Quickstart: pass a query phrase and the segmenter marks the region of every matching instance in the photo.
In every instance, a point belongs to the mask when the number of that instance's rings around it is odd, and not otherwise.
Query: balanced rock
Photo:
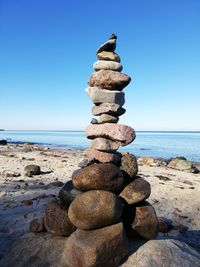
[[[37,175],[41,174],[41,171],[40,166],[36,165],[27,165],[24,169],[24,175],[29,176],[29,177],[33,175]]]
[[[93,65],[93,67],[95,71],[104,70],[109,70],[118,71],[118,72],[122,71],[122,67],[123,68],[121,64],[117,62],[113,61],[100,60],[96,62]]]
[[[120,116],[124,114],[126,110],[124,108],[117,104],[113,103],[101,103],[103,104],[95,105],[94,105],[92,109],[92,113],[94,116],[98,116],[103,114],[107,114],[115,116]]]
[[[132,154],[126,153],[127,154],[123,154],[121,160],[121,164],[120,169],[124,172],[126,176],[129,176],[126,178],[133,178],[137,175],[138,171],[138,166],[136,157]]]
[[[137,232],[140,236],[146,239],[153,239],[157,236],[158,230],[158,221],[154,208],[148,202],[144,202],[142,203],[137,205],[135,211],[135,215],[134,220],[131,226],[133,230]]]
[[[116,141],[120,142],[120,145],[124,146],[127,145],[132,142],[135,138],[135,133],[134,129],[128,126],[121,124],[103,123],[105,124],[89,125],[85,130],[87,138],[92,139],[99,137],[103,137]]]
[[[117,150],[119,148],[120,144],[120,143],[113,141],[112,140],[100,137],[98,138],[96,138],[92,141],[91,146],[92,148],[102,151],[113,152]]]
[[[94,163],[95,159],[93,158],[85,158],[79,162],[78,167],[83,168],[90,165]]]
[[[84,151],[84,155],[88,157],[92,157],[96,159],[98,161],[102,163],[108,163],[110,162],[117,163],[119,162],[121,158],[121,154],[116,152],[115,153],[113,152],[114,153],[109,152],[109,153],[104,151],[100,151],[96,149],[92,148],[89,148]]]
[[[121,60],[120,59],[119,55],[113,52],[103,51],[101,53],[100,51],[97,55],[98,59],[100,60],[115,61],[120,63]]]
[[[125,74],[117,72],[118,71],[108,70],[100,70],[100,71],[93,73],[90,78],[88,82],[91,87],[95,87],[104,88],[108,90],[118,90],[120,91],[124,89],[130,82],[131,81],[131,77]]]
[[[97,54],[103,51],[105,51],[114,52],[116,48],[116,39],[109,39],[109,40],[102,44],[98,49],[96,53]]]
[[[116,223],[119,219],[122,213],[123,208],[121,203],[118,197],[113,193],[107,191],[99,190],[92,190],[82,194],[75,199],[71,204],[69,208],[68,215],[70,220],[76,227],[80,229],[87,230],[95,229],[110,225]]]
[[[113,225],[105,227],[100,229],[87,231],[77,229],[68,239],[67,242],[66,256],[68,260],[67,263],[69,267],[76,267],[80,266],[89,267],[115,267],[119,264],[121,259],[128,254],[129,247],[127,238],[125,233],[124,228],[122,223],[118,223]]]
[[[82,191],[78,190],[75,188],[74,187],[72,181],[68,181],[59,192],[59,197],[63,206],[68,207],[69,207],[69,206],[74,199],[81,194],[82,194]]]
[[[61,207],[57,201],[50,201],[47,205],[45,212],[44,223],[46,230],[51,233],[60,236],[68,236],[73,232],[74,232],[76,228],[74,226],[71,222],[68,217],[68,211],[62,207]]]
[[[98,122],[99,124],[104,123],[117,123],[119,119],[118,117],[112,115],[106,114],[102,114],[99,119]]]
[[[101,190],[113,191],[111,192],[119,191],[123,184],[124,179],[122,174],[119,168],[115,165],[111,163],[100,163],[98,164],[93,164],[82,169],[76,170],[72,175],[72,180],[74,187],[80,190],[85,191],[98,189]]]
[[[124,189],[120,194],[120,198],[121,196],[129,205],[138,203],[144,200],[150,196],[151,190],[150,184],[145,180],[141,178],[137,178],[139,179],[136,179],[127,185]]]
[[[34,233],[38,233],[43,232],[46,230],[44,224],[44,219],[42,216],[41,218],[37,218],[32,220],[30,224],[30,231]]]
[[[86,91],[93,103],[97,104],[104,103],[113,103],[117,104],[121,106],[123,106],[125,102],[125,94],[122,92],[116,91],[112,91],[103,89],[96,87],[89,87],[85,89],[87,90]]]

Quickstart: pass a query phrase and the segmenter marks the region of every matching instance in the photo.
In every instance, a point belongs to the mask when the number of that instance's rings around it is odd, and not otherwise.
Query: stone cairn
[[[92,114],[100,119],[92,119],[91,123],[86,129],[87,138],[92,139],[91,147],[85,150],[85,159],[79,163],[80,169],[76,170],[72,175],[72,180],[66,183],[59,193],[60,202],[53,201],[48,204],[45,212],[44,221],[44,226],[48,231],[57,235],[68,236],[66,252],[68,260],[67,266],[72,267],[77,267],[81,266],[88,267],[114,267],[119,265],[121,261],[129,252],[128,238],[133,238],[139,235],[146,239],[152,239],[156,237],[158,230],[158,221],[154,209],[146,200],[150,195],[151,189],[149,183],[139,176],[137,176],[138,168],[136,157],[134,155],[127,153],[122,154],[117,151],[120,146],[125,146],[131,143],[135,138],[135,132],[131,127],[117,123],[121,115],[125,113],[123,106],[125,102],[125,94],[121,91],[130,83],[131,79],[128,75],[121,73],[122,67],[120,63],[120,57],[115,53],[117,36],[113,33],[107,41],[101,45],[97,51],[98,61],[93,66],[96,72],[92,74],[88,82],[90,86],[86,91],[93,103]],[[32,228],[37,230],[38,224],[32,222]]]

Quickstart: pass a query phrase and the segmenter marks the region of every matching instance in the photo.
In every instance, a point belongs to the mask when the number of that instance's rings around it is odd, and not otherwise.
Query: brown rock
[[[73,232],[75,231],[75,227],[72,224],[68,217],[68,211],[62,207],[60,205],[57,201],[50,201],[47,205],[45,212],[44,223],[46,230],[51,233],[60,236],[68,236]]]
[[[110,226],[105,227],[100,229],[87,231],[77,229],[68,239],[67,242],[66,257],[67,255],[68,263],[67,261],[69,267],[76,267],[80,266],[89,267],[115,267],[119,264],[121,259],[128,254],[128,241],[122,223],[118,223]]]
[[[101,150],[99,151],[113,152],[117,150],[119,148],[120,144],[120,143],[112,141],[112,140],[104,138],[98,137],[100,138],[96,138],[92,141],[91,146],[94,149]]]
[[[98,137],[104,137],[110,139],[114,141],[118,141],[123,146],[127,145],[132,142],[135,138],[135,133],[134,129],[128,126],[121,124],[104,123],[104,124],[97,125],[99,124],[92,124],[87,127],[85,131],[88,139],[94,139]]]
[[[124,114],[126,110],[124,108],[117,104],[113,103],[101,103],[103,104],[95,105],[94,105],[92,109],[92,113],[94,116],[98,116],[103,114],[107,114],[115,116],[120,116]]]
[[[37,175],[41,174],[40,166],[36,165],[27,165],[24,169],[24,175],[28,176]]]
[[[125,74],[121,73],[111,70],[100,70],[100,71],[93,73],[90,78],[88,82],[90,86],[95,87],[104,88],[108,90],[122,90],[130,83],[131,79],[131,77]]]
[[[101,190],[105,190],[114,192],[119,190],[122,187],[123,183],[123,176],[119,168],[115,165],[111,163],[106,163],[100,164],[102,163],[98,164],[93,164],[82,169],[77,170],[73,173],[72,177],[72,181],[75,188],[79,190],[85,191],[98,189]]]
[[[158,221],[154,208],[148,202],[144,202],[139,205],[136,206],[134,222],[133,220],[132,227],[132,229],[136,231],[140,236],[145,238],[146,239],[153,239],[157,236],[158,230]]]
[[[139,157],[137,161],[139,165],[145,165],[152,166],[156,166],[156,160],[154,158],[150,157]]]
[[[136,179],[126,186],[122,192],[120,193],[120,197],[122,197],[129,205],[134,204],[135,204],[144,200],[150,196],[151,190],[150,184],[145,180],[141,178],[137,178],[139,179]]]
[[[104,123],[117,123],[119,120],[119,118],[115,116],[107,114],[102,114],[99,119],[98,122],[99,124]]]
[[[107,163],[112,162],[117,163],[119,162],[121,158],[121,154],[119,153],[110,153],[97,150],[92,148],[89,148],[85,150],[84,153],[85,156],[94,158],[100,162],[105,163]]]
[[[121,63],[119,62],[121,61],[119,55],[113,52],[103,51],[99,53],[98,52],[97,56],[99,60],[103,60],[114,61]]]
[[[128,154],[123,154],[121,160],[121,164],[120,168],[125,174],[126,175],[131,178],[133,178],[137,175],[138,171],[138,166],[136,157],[132,154],[126,153]]]
[[[31,221],[30,226],[30,231],[34,233],[38,233],[43,232],[45,231],[44,220],[44,219],[42,216],[41,218],[37,218]]]
[[[107,191],[99,190],[92,190],[82,194],[75,199],[71,204],[69,208],[68,214],[69,218],[74,225],[79,229],[88,230],[95,229],[110,225],[116,223],[119,219],[122,213],[122,205],[118,197],[113,193]]]

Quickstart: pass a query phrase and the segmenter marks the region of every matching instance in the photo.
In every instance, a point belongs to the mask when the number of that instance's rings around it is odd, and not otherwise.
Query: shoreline
[[[46,146],[39,146],[35,144],[9,144],[6,146],[0,146],[0,185],[1,189],[0,196],[0,258],[3,257],[4,253],[9,250],[13,243],[23,235],[30,232],[29,227],[30,221],[37,217],[42,215],[47,202],[56,198],[61,187],[65,182],[69,181],[74,170],[78,169],[78,164],[84,157],[81,151],[57,149],[53,149]],[[166,166],[157,166],[139,165],[139,171],[138,175],[141,176],[151,184],[151,195],[148,200],[155,208],[158,217],[164,217],[171,221],[175,228],[167,234],[167,238],[172,238],[184,241],[200,251],[200,213],[199,204],[200,182],[200,174],[190,173],[169,168]],[[24,167],[31,164],[35,164],[41,166],[42,174],[30,177],[24,176]],[[160,233],[158,238],[166,238],[165,234]]]

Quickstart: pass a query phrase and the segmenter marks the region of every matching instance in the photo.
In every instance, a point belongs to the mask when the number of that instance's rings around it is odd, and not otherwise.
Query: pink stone
[[[111,162],[119,162],[119,161],[121,158],[121,154],[119,153],[110,153],[99,151],[95,149],[91,148],[89,148],[84,151],[84,155],[85,155],[90,158],[94,158],[100,162],[104,163]]]
[[[102,124],[92,124],[87,127],[85,131],[88,139],[94,139],[98,137],[104,137],[114,141],[119,141],[123,147],[124,146],[130,144],[135,138],[136,137],[134,129],[128,126],[120,124],[106,123]]]

